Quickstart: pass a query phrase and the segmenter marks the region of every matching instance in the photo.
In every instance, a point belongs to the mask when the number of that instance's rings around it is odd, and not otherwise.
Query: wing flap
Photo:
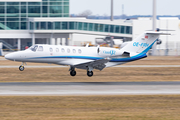
[[[79,64],[73,66],[76,68],[83,69],[87,69],[88,66],[90,66],[94,68],[95,69],[102,70],[107,66],[104,64],[110,61],[109,59],[99,59],[101,60],[97,60],[90,62]]]
[[[146,32],[146,34],[157,35],[172,35],[169,33],[157,32]]]

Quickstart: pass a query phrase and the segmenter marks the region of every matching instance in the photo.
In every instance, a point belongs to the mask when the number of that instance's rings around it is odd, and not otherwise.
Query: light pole
[[[153,31],[157,30],[156,29],[156,0],[153,0]]]
[[[111,21],[113,21],[113,0],[111,0]]]
[[[156,29],[156,0],[153,0],[153,24],[152,28],[153,26],[153,31],[157,30]],[[155,43],[152,48],[152,55],[156,55],[156,43]]]
[[[166,35],[166,45],[165,56],[168,56],[169,49],[168,48],[168,35]],[[166,29],[168,30],[168,18],[166,21]],[[167,31],[167,32],[168,32],[169,31]]]

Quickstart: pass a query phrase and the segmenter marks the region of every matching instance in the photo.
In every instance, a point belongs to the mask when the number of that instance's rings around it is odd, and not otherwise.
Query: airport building
[[[116,20],[112,21],[108,20],[95,20],[82,18],[78,18],[70,17],[69,8],[70,3],[69,0],[0,0],[0,40],[7,49],[12,49],[23,50],[26,46],[30,46],[35,44],[70,45],[75,45],[79,46],[84,44],[88,42],[96,45],[96,39],[101,38],[112,37],[115,39],[123,41],[130,41],[135,38],[140,34],[147,30],[152,30],[152,22],[151,18],[142,18],[131,20]],[[160,18],[157,22],[157,27],[163,29],[170,29],[175,31],[166,31],[172,33],[172,36],[161,36],[162,44],[157,46],[157,49],[161,50],[162,49],[173,49],[179,52],[180,44],[180,20],[177,18]]]
[[[27,46],[30,46],[36,44],[51,44],[74,45],[79,45],[79,42],[83,39],[76,40],[76,36],[82,35],[99,36],[105,36],[110,35],[130,39],[132,38],[132,25],[129,23],[121,23],[117,22],[93,20],[89,20],[82,18],[69,18],[69,0],[31,0],[27,1],[23,0],[14,0],[14,2],[8,2],[8,0],[0,0],[0,39],[6,47],[11,48],[13,47],[22,50]],[[90,37],[84,41],[89,41]]]

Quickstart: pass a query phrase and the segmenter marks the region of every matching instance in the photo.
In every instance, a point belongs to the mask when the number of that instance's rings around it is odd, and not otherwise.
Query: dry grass
[[[180,117],[180,95],[171,95],[167,96],[68,96],[61,96],[41,97],[43,96],[37,97],[24,97],[26,96],[20,97],[0,97],[0,119],[3,120],[61,120],[178,120]]]
[[[128,82],[133,81],[180,81],[180,68],[178,67],[176,68],[108,68],[100,72],[96,70],[94,72],[94,76],[92,77],[87,77],[86,72],[85,70],[77,70],[77,74],[74,78],[69,75],[69,68],[34,68],[36,69],[31,68],[27,68],[22,72],[17,69],[14,68],[10,69],[8,68],[4,69],[0,69],[0,75],[1,73],[0,82],[117,82],[124,81]]]

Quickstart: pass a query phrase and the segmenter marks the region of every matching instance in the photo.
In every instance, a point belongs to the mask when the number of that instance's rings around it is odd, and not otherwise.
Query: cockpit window
[[[39,45],[33,45],[35,46],[31,46],[29,49],[35,52],[37,50],[38,46]]]
[[[43,46],[39,46],[38,51],[43,51]]]

